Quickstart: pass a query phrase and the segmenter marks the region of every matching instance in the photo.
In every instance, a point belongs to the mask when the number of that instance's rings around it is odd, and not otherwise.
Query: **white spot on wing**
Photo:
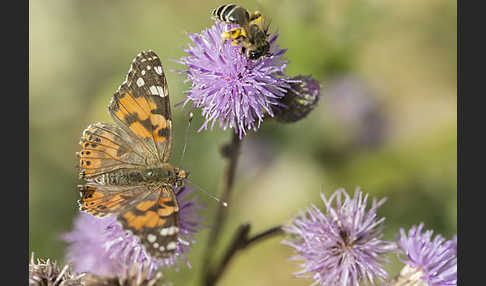
[[[160,246],[159,250],[162,251],[166,250],[165,249],[164,246]]]
[[[160,75],[162,75],[162,67],[161,66],[157,66],[153,68],[155,69],[154,70]]]
[[[167,245],[167,249],[170,250],[176,249],[176,244],[175,242],[171,242]]]
[[[156,236],[152,234],[148,234],[147,236],[147,240],[151,243],[155,242],[156,238]]]
[[[168,228],[164,228],[160,231],[160,235],[164,236],[168,235]]]
[[[165,97],[165,94],[161,86],[156,86],[157,89],[159,94],[161,97]]]
[[[158,88],[154,87],[156,86],[152,86],[151,85],[150,90],[153,95],[159,95]]]
[[[144,80],[140,77],[139,77],[136,82],[139,87],[143,86],[145,84]]]
[[[178,232],[178,227],[174,226],[170,227],[168,229],[168,235],[172,235]]]
[[[159,245],[156,241],[153,245],[154,248],[158,248],[159,246]]]

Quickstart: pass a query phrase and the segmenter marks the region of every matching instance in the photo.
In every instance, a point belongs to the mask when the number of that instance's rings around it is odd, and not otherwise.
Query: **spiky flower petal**
[[[292,223],[282,228],[291,238],[282,242],[294,248],[297,253],[292,259],[304,261],[300,265],[303,269],[295,274],[298,278],[314,278],[315,284],[326,285],[340,285],[344,286],[359,285],[366,280],[372,284],[377,280],[384,280],[388,275],[381,265],[387,261],[383,254],[393,251],[396,247],[394,243],[382,240],[382,225],[384,218],[377,218],[377,209],[384,203],[385,199],[378,201],[374,200],[370,209],[366,211],[368,195],[356,190],[352,199],[343,188],[335,192],[330,198],[326,199],[325,194],[320,194],[326,208],[324,213],[314,205],[309,208],[298,217],[293,219]]]
[[[44,260],[38,258],[36,263],[34,260],[34,255],[33,253],[29,265],[29,286],[101,286],[99,285],[108,286],[143,286],[168,285],[165,280],[161,272],[158,272],[157,275],[152,275],[152,278],[147,278],[148,272],[146,271],[140,274],[137,268],[135,267],[126,272],[126,277],[114,276],[107,276],[99,275],[87,272],[79,273],[72,272],[69,265],[66,265],[60,269],[56,262],[52,262],[50,259]]]
[[[428,230],[423,233],[422,232],[425,223],[421,223],[418,227],[414,226],[410,229],[407,235],[404,229],[400,229],[400,233],[397,237],[399,247],[399,258],[406,266],[401,273],[401,277],[413,277],[407,279],[415,279],[419,285],[442,286],[457,285],[457,235],[453,239],[447,241],[442,236],[438,234],[432,240],[433,230]]]
[[[49,259],[45,260],[41,259],[34,260],[34,254],[32,253],[31,259],[29,265],[29,286],[52,286],[56,285],[77,286],[82,286],[81,280],[83,276],[82,274],[79,275],[75,273],[71,272],[69,265],[59,268],[57,263],[55,260],[54,262]]]

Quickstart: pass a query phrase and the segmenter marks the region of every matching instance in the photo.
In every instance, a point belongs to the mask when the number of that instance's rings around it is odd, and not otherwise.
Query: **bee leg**
[[[234,28],[230,30],[225,32],[224,31],[221,35],[223,44],[227,39],[236,39],[240,37],[246,37],[246,34],[243,29],[239,28]]]
[[[250,16],[250,24],[254,24],[258,23],[262,21],[262,15],[260,11],[257,11],[253,12]]]

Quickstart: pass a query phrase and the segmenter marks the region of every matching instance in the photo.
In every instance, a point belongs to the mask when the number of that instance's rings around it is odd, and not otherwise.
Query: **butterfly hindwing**
[[[91,184],[86,184],[84,185],[78,185],[81,194],[81,198],[78,202],[80,210],[96,216],[103,217],[107,215],[116,214],[125,209],[133,207],[146,198],[149,194],[146,186],[115,186]]]
[[[179,211],[177,201],[174,193],[171,187],[167,185],[152,185],[154,191],[148,196],[130,209],[127,209],[118,215],[118,219],[121,223],[124,229],[130,230],[133,233],[138,236],[146,251],[154,258],[163,258],[170,255],[176,250],[177,246],[179,227]]]
[[[162,64],[157,55],[151,51],[144,51],[137,55],[132,63],[125,82],[119,88],[115,93],[109,106],[109,112],[113,119],[123,128],[135,136],[141,143],[154,160],[165,162],[169,160],[171,148],[171,137],[172,127],[170,105],[167,82],[165,76]]]

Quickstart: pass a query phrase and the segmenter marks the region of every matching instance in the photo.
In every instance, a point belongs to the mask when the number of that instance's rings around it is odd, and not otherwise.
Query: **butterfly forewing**
[[[109,107],[109,111],[113,119],[129,132],[133,134],[153,157],[154,164],[157,161],[167,162],[169,160],[171,148],[171,131],[172,127],[170,105],[167,84],[162,64],[160,60],[155,53],[149,51],[147,52],[142,52],[136,57],[132,63],[125,82],[119,88],[113,97]]]
[[[105,173],[119,169],[126,168],[132,168],[143,167],[145,163],[144,151],[128,133],[119,127],[108,123],[101,123],[97,122],[89,126],[84,131],[79,143],[82,147],[81,151],[77,153],[79,158],[80,178],[85,179],[90,179]]]

